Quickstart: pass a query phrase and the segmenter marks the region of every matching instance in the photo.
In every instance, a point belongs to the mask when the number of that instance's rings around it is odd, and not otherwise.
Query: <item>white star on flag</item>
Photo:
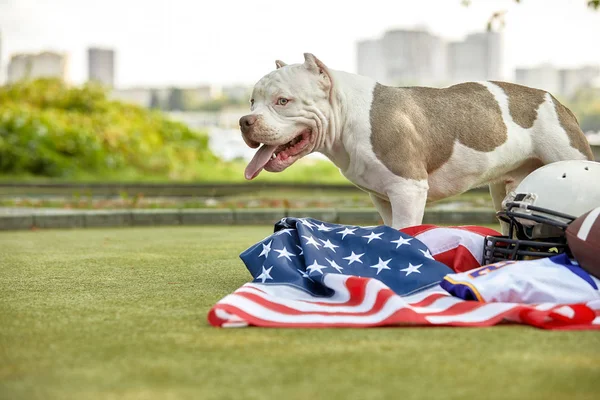
[[[259,256],[260,257],[264,255],[265,257],[266,258],[267,258],[270,251],[271,251],[271,247],[272,239],[267,245],[263,244],[262,243],[263,248]]]
[[[351,255],[347,257],[342,258],[348,260],[349,260],[349,265],[356,261],[362,263],[362,262],[360,259],[360,257],[364,255],[364,253],[360,254],[356,254],[352,251]]]
[[[292,236],[291,231],[294,231],[294,229],[283,229],[275,233],[275,235],[281,235],[285,233],[290,234],[288,235]]]
[[[318,231],[322,231],[327,232],[331,231],[333,228],[328,227],[321,223],[320,225],[316,225],[316,226],[318,229]]]
[[[291,260],[290,256],[296,256],[295,254],[288,252],[288,251],[285,245],[283,248],[284,249],[274,249],[274,251],[279,253],[278,257],[276,258],[286,257],[290,262]]]
[[[270,275],[270,271],[272,270],[273,266],[272,266],[267,270],[266,271],[264,265],[262,268],[262,273],[255,279],[261,279],[262,283],[265,283],[266,280],[271,279],[271,280],[273,279]]]
[[[418,273],[422,273],[419,270],[419,269],[423,264],[416,265],[416,266],[409,263],[409,265],[407,268],[399,270],[403,272],[406,271],[406,275],[404,276],[407,276],[414,272]]]
[[[419,249],[423,254],[426,257],[432,260],[436,260],[434,258],[431,254],[428,248],[426,251]]]
[[[369,239],[368,242],[369,244],[372,240],[377,239],[382,240],[380,236],[384,233],[383,232],[381,233],[376,234],[373,232],[371,232],[371,234],[366,236],[362,236],[363,238],[367,238]]]
[[[296,246],[300,249],[300,253],[297,255],[303,255],[303,248],[301,246],[297,245]]]
[[[305,278],[309,279],[309,280],[313,281],[311,277],[304,271],[300,270],[302,269],[297,269],[298,272],[300,272],[302,277]]]
[[[401,246],[405,244],[410,245],[410,243],[409,243],[412,239],[413,238],[408,238],[408,239],[401,237],[397,240],[393,241],[391,241],[391,243],[395,243],[397,244],[396,249]]]
[[[385,261],[383,261],[380,257],[379,260],[378,264],[369,266],[372,268],[377,268],[377,275],[384,269],[390,270],[391,268],[386,265],[391,261],[391,258]]]
[[[316,260],[311,265],[307,266],[307,272],[308,270],[310,274],[311,273],[314,271],[317,271],[322,274],[323,274],[322,269],[327,268],[327,266],[319,265]]]
[[[349,235],[354,235],[354,231],[358,230],[356,229],[358,228],[352,229],[346,228],[342,231],[336,233],[338,234],[342,234],[342,240],[344,239],[346,235],[351,234]]]
[[[316,226],[314,225],[310,222],[305,219],[302,218],[298,220],[300,221],[300,222],[311,230]]]
[[[326,260],[330,265],[331,267],[335,269],[336,269],[340,274],[342,269],[343,271],[343,267],[339,266],[334,260],[329,260],[327,257]]]
[[[307,236],[303,235],[301,236],[307,239],[307,244],[312,244],[317,249],[319,249],[319,246],[322,246],[311,236]]]
[[[321,239],[318,239],[322,241],[324,245],[324,246],[322,247],[331,249],[334,253],[336,253],[335,248],[339,247],[339,246],[332,244],[329,239],[325,241]]]

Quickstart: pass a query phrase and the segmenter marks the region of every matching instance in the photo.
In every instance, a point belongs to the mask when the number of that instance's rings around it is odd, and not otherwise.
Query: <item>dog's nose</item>
[[[257,118],[255,115],[247,115],[240,118],[239,122],[242,132],[245,133],[249,130],[252,125],[256,122]]]

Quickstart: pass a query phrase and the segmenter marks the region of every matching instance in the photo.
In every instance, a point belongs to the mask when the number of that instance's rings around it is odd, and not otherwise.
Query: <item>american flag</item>
[[[240,256],[254,279],[221,300],[209,311],[208,320],[213,326],[226,327],[260,326],[267,327],[366,327],[400,325],[489,326],[503,322],[522,323],[548,329],[600,329],[600,320],[595,311],[584,305],[489,303],[462,300],[451,296],[438,285],[443,277],[455,271],[433,257],[429,248],[415,237],[387,226],[360,227],[327,223],[309,218],[290,218],[276,222],[274,233],[246,250]],[[447,249],[461,245],[456,243]]]

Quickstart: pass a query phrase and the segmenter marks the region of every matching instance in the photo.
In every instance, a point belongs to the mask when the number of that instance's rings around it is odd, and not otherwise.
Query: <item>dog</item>
[[[549,92],[504,82],[470,82],[439,89],[426,87],[391,87],[380,84],[367,77],[330,69],[312,54],[304,53],[304,63],[288,65],[277,59],[276,69],[259,80],[252,91],[251,112],[239,120],[242,136],[247,145],[258,150],[245,169],[245,179],[252,180],[263,170],[279,173],[310,152],[319,152],[328,157],[353,184],[367,192],[386,225],[399,229],[421,224],[426,203],[456,195],[488,183],[495,209],[500,212],[505,195],[512,191],[524,177],[540,166],[557,161],[573,159],[593,159],[591,148],[571,111],[559,102]]]

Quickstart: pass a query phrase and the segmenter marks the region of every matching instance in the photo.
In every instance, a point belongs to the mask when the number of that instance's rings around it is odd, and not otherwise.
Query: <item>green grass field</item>
[[[381,399],[600,399],[600,334],[596,332],[549,332],[526,327],[508,326],[479,329],[453,328],[413,328],[289,330],[252,328],[227,330],[210,327],[206,321],[207,311],[215,302],[250,279],[237,254],[272,231],[266,227],[211,227],[12,232],[0,232],[0,399]]]

